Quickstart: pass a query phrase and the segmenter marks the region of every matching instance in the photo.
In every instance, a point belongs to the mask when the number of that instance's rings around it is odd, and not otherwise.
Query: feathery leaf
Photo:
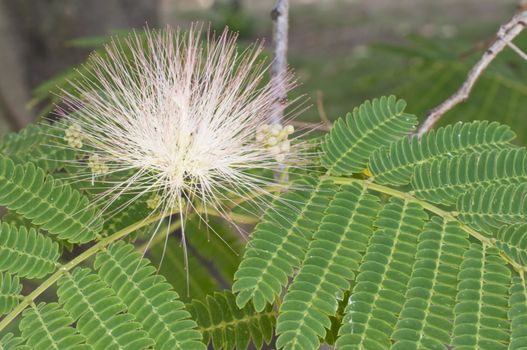
[[[511,272],[503,263],[499,256],[496,248],[483,246],[477,243],[473,243],[464,255],[459,276],[458,294],[456,299],[453,337],[452,345],[458,350],[473,349],[490,350],[507,349],[509,338],[510,326],[507,320],[508,298],[509,289],[511,282]]]
[[[20,337],[16,337],[11,333],[6,333],[0,340],[0,350],[31,350],[28,346],[20,345],[23,343],[23,339]]]
[[[52,171],[65,166],[75,159],[75,151],[64,144],[63,137],[61,129],[43,122],[39,125],[31,124],[24,129],[17,133],[11,133],[4,136],[0,141],[0,151],[4,156],[8,156],[18,163],[32,162],[39,167],[47,171]]]
[[[20,323],[20,327],[23,337],[31,348],[35,350],[47,350],[51,349],[62,350],[85,350],[94,349],[90,346],[85,344],[85,338],[81,335],[72,327],[73,319],[56,303],[41,303],[36,307],[26,310]]]
[[[397,100],[395,95],[367,101],[348,114],[345,119],[340,119],[336,121],[322,146],[324,152],[321,161],[323,166],[333,175],[341,176],[360,172],[365,168],[371,153],[377,149],[399,139],[412,131],[417,123],[416,117],[404,112],[406,104],[403,100]]]
[[[126,312],[126,307],[110,288],[96,275],[91,273],[89,269],[76,268],[72,274],[65,274],[58,282],[59,287],[57,291],[60,303],[70,316],[75,320],[77,329],[95,349],[142,349],[153,345],[154,341],[141,328],[141,324],[136,321],[134,316]]]
[[[511,295],[509,303],[510,308],[508,314],[511,325],[511,338],[509,346],[509,350],[519,350],[527,348],[527,283],[523,273],[513,276],[510,293]]]
[[[20,298],[20,293],[22,289],[18,276],[14,276],[8,273],[0,273],[0,315],[5,314],[11,311],[14,307],[18,305]]]
[[[205,345],[211,343],[214,349],[247,349],[251,341],[257,349],[261,349],[264,344],[269,344],[272,339],[276,313],[269,304],[262,312],[256,312],[250,303],[240,309],[236,304],[235,296],[227,291],[223,293],[216,293],[212,296],[208,296],[204,302],[198,300],[194,300],[187,306],[193,317],[198,322],[198,330],[203,333]]]
[[[39,225],[50,233],[56,235],[61,239],[74,243],[82,243],[95,239],[102,226],[94,208],[90,206],[88,199],[84,197],[77,191],[58,180],[53,179],[50,175],[46,175],[43,170],[30,163],[16,165],[8,158],[0,156],[0,205],[4,205],[31,220],[33,224]]]
[[[481,186],[494,186],[508,184],[519,184],[527,182],[527,150],[523,148],[509,150],[495,150],[476,153],[466,153],[450,158],[437,159],[429,163],[420,164],[415,168],[412,184],[414,195],[431,202],[449,205],[455,203],[459,195]]]
[[[94,265],[100,277],[115,293],[126,307],[128,313],[134,315],[136,320],[140,322],[142,326],[154,341],[154,349],[206,349],[201,342],[201,335],[196,329],[196,323],[190,319],[190,315],[184,308],[184,304],[178,300],[178,294],[172,290],[170,286],[163,277],[156,273],[156,269],[136,251],[133,245],[118,242],[109,246],[107,250],[101,252],[97,255]]]
[[[56,268],[59,255],[57,243],[39,233],[34,229],[27,230],[25,227],[16,228],[6,223],[0,223],[0,271],[8,271],[21,277],[32,278],[40,278],[45,276],[54,271]]]
[[[342,188],[330,203],[319,229],[315,234],[309,246],[306,257],[298,274],[289,289],[280,308],[276,331],[279,335],[276,345],[285,349],[318,349],[320,344],[319,337],[324,338],[326,334],[326,328],[330,328],[331,324],[329,316],[334,316],[338,307],[338,300],[343,299],[345,291],[350,288],[350,282],[353,278],[372,231],[373,220],[380,209],[378,197],[368,194],[366,188],[358,184],[353,184]]]
[[[523,266],[527,266],[527,223],[518,224],[507,226],[503,226],[498,233],[496,239],[496,246],[508,256],[513,258],[517,263]]]
[[[452,330],[453,308],[455,304],[457,281],[457,277],[464,252],[468,249],[469,243],[467,235],[456,221],[447,221],[438,217],[432,217],[431,221],[426,224],[423,231],[419,236],[419,244],[417,248],[416,259],[408,285],[403,308],[394,331],[391,337],[395,342],[391,349],[395,350],[444,348],[445,344],[450,343],[450,335]]]
[[[377,230],[373,233],[356,279],[354,288],[348,302],[337,342],[337,348],[344,349],[366,348],[371,349],[385,349],[391,346],[390,335],[396,323],[404,302],[404,294],[412,271],[412,267],[416,250],[418,236],[422,229],[425,221],[428,217],[420,205],[393,198],[381,210],[375,223]]]
[[[490,123],[486,121],[476,121],[469,123],[458,123],[427,132],[422,137],[414,136],[406,137],[385,147],[380,148],[373,152],[368,163],[368,167],[375,181],[383,184],[402,185],[409,184],[415,167],[420,164],[454,156],[460,154],[466,153],[481,152],[486,150],[507,149],[514,147],[510,142],[516,136],[509,127],[495,122]]]
[[[478,187],[463,194],[457,199],[457,209],[460,219],[476,228],[492,235],[501,227],[508,224],[527,223],[527,183],[519,185],[485,186],[485,185]]]
[[[244,307],[251,299],[257,311],[262,311],[267,303],[273,302],[275,297],[281,293],[282,289],[288,282],[288,277],[293,276],[293,269],[299,265],[304,258],[308,243],[308,239],[317,228],[324,214],[325,209],[336,189],[332,183],[326,181],[318,182],[312,179],[300,180],[296,185],[301,189],[287,192],[269,208],[261,221],[256,227],[252,234],[242,261],[235,275],[235,282],[233,286],[233,292],[237,292],[237,303],[239,307]]]

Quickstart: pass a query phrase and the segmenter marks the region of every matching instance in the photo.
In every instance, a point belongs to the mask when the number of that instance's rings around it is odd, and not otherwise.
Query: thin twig
[[[467,78],[461,87],[455,93],[442,103],[429,112],[424,122],[416,132],[420,136],[432,128],[439,119],[448,111],[460,103],[467,99],[475,83],[489,65],[504,48],[508,46],[516,36],[520,34],[527,25],[527,10],[516,15],[508,22],[501,26],[497,34],[496,39],[470,71],[467,76]]]
[[[284,114],[284,110],[287,99],[287,62],[288,40],[288,30],[289,0],[277,0],[273,9],[271,12],[271,18],[273,22],[273,35],[274,57],[271,69],[272,82],[277,86],[278,94],[272,118],[274,124],[281,124]]]
[[[511,42],[507,42],[508,46],[514,51],[522,58],[525,60],[527,60],[527,54],[517,46],[513,43]]]

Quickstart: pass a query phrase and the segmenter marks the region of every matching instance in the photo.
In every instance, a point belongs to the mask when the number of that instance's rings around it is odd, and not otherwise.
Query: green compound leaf
[[[420,205],[393,198],[381,211],[375,225],[378,229],[374,232],[362,262],[352,293],[345,310],[345,314],[336,344],[339,349],[387,349],[391,346],[390,335],[396,323],[405,299],[404,295],[411,273],[417,245],[417,239],[428,216]]]
[[[70,350],[88,350],[93,348],[85,343],[85,338],[81,335],[72,327],[73,319],[56,303],[41,303],[37,307],[25,310],[20,325],[20,329],[22,333],[22,337],[26,340],[26,344],[34,350],[47,350],[51,349]]]
[[[18,163],[33,162],[39,167],[50,172],[68,165],[75,157],[76,152],[63,141],[64,131],[56,126],[52,126],[46,123],[38,125],[33,124],[28,126],[24,129],[17,133],[9,133],[0,140],[0,152],[4,155],[9,157]]]
[[[142,349],[152,346],[154,342],[141,328],[141,324],[137,322],[134,316],[126,312],[126,307],[110,288],[96,275],[91,273],[89,269],[76,268],[73,273],[64,275],[58,282],[59,287],[57,292],[60,303],[68,314],[75,320],[78,331],[85,337],[88,344],[92,345],[94,349],[127,349],[131,350]]]
[[[107,250],[99,253],[96,258],[94,266],[98,271],[99,276],[113,291],[126,307],[128,313],[134,315],[136,320],[141,323],[142,327],[154,341],[153,349],[206,349],[201,340],[201,335],[196,329],[196,323],[190,319],[190,314],[185,309],[177,294],[166,281],[146,259],[142,259],[141,254],[135,250],[133,245],[121,242],[110,245]]]
[[[406,137],[385,147],[378,149],[372,153],[368,166],[376,182],[384,184],[405,185],[410,183],[414,170],[417,165],[465,153],[481,152],[486,150],[507,149],[514,147],[510,142],[514,139],[515,135],[509,127],[496,122],[480,121],[475,121],[470,123],[458,123],[430,131],[421,137],[415,136]]]
[[[8,273],[0,273],[0,315],[5,314],[11,311],[14,307],[18,305],[20,298],[20,293],[22,289],[18,276],[14,276]]]
[[[477,153],[467,153],[449,158],[445,158],[418,165],[415,169],[412,184],[414,194],[418,197],[431,202],[449,205],[455,204],[459,195],[481,186],[493,186],[509,184],[519,184],[527,182],[527,151],[523,148],[509,150],[496,150]]]
[[[41,278],[53,272],[56,268],[59,256],[58,245],[49,238],[44,236],[32,229],[28,230],[24,227],[17,228],[6,223],[0,223],[0,271],[7,271],[20,277],[33,278]]]
[[[365,168],[371,153],[381,146],[385,146],[399,139],[413,131],[417,121],[416,117],[404,112],[406,104],[403,100],[397,100],[395,95],[367,101],[354,109],[352,113],[348,114],[345,119],[340,119],[336,121],[322,146],[323,154],[321,161],[323,166],[328,169],[329,173],[336,176],[349,175],[360,172]]]
[[[511,325],[511,340],[509,346],[509,350],[522,350],[527,348],[527,283],[523,273],[513,276],[510,292],[511,295],[509,303],[510,307],[508,314]]]
[[[194,300],[187,307],[190,311],[193,317],[198,323],[198,330],[203,333],[205,344],[212,344],[214,349],[248,349],[251,342],[257,349],[261,349],[265,344],[269,344],[272,339],[276,313],[269,304],[262,312],[256,312],[250,303],[240,309],[236,304],[236,300],[234,295],[228,292],[223,293],[216,293],[212,296],[208,296],[204,302],[198,300]]]
[[[496,239],[496,246],[508,256],[513,258],[517,263],[523,266],[527,266],[527,223],[522,223],[509,226],[504,226],[498,233]]]
[[[396,350],[423,349],[443,349],[450,341],[450,336],[453,326],[452,321],[456,295],[457,277],[464,253],[468,248],[469,244],[467,235],[456,221],[447,221],[434,216],[425,226],[423,231],[419,236],[419,244],[417,248],[416,259],[408,285],[403,308],[392,336],[395,343],[391,349]]]
[[[126,196],[122,196],[116,199],[108,209],[103,213],[104,223],[101,233],[104,236],[108,236],[133,224],[148,217],[152,212],[152,210],[148,208],[146,201],[142,197],[133,201]],[[151,226],[147,226],[139,232],[136,232],[134,235],[140,234],[151,229]]]
[[[7,210],[7,212],[1,217],[1,221],[15,227],[24,227],[28,229],[33,228],[38,230],[38,226],[33,225],[32,222],[16,212],[11,210]]]
[[[454,322],[453,340],[452,344],[456,350],[474,349],[489,350],[506,349],[510,338],[509,334],[510,330],[507,318],[509,289],[511,282],[511,273],[499,256],[499,252],[494,247],[485,247],[474,242],[465,253],[459,275],[458,293],[454,310],[455,315]]]
[[[465,222],[478,229],[491,234],[496,232],[500,227],[510,224],[523,223],[527,223],[527,184],[519,185],[506,185],[489,187],[487,186],[482,186],[467,192],[459,197],[457,201],[457,210],[459,213],[458,217]]]
[[[4,155],[15,156],[27,153],[39,143],[43,138],[43,130],[41,126],[32,124],[18,132],[9,133],[3,137],[0,141],[0,149]]]
[[[77,191],[58,180],[53,179],[50,175],[46,175],[44,171],[31,163],[15,165],[9,158],[0,156],[0,205],[4,205],[31,220],[34,225],[39,225],[44,229],[60,238],[73,243],[83,243],[95,239],[102,226],[101,221],[95,210],[89,203],[88,199],[84,197]]]
[[[337,187],[330,182],[325,181],[317,182],[311,178],[294,183],[293,188],[297,185],[299,189],[287,192],[268,209],[263,218],[252,233],[246,252],[235,275],[235,282],[232,288],[233,292],[237,293],[237,303],[240,308],[245,306],[251,299],[257,312],[263,311],[267,303],[272,303],[288,282],[288,278],[293,275],[293,269],[301,264],[304,258],[310,237],[317,228],[324,215],[324,211]]]
[[[0,350],[31,350],[30,346],[26,346],[20,345],[23,343],[23,339],[20,337],[16,337],[11,333],[6,333],[0,340]]]
[[[361,258],[371,234],[373,221],[380,208],[378,197],[368,194],[365,188],[357,183],[349,186],[344,186],[341,192],[337,193],[328,208],[319,229],[315,234],[310,244],[303,264],[293,283],[288,290],[280,309],[276,331],[279,336],[276,343],[277,347],[287,349],[318,349],[320,344],[319,337],[324,338],[326,334],[326,329],[331,327],[330,316],[335,316],[338,306],[338,301],[343,299],[345,291],[350,288],[350,280],[354,280],[354,271],[358,269]]]

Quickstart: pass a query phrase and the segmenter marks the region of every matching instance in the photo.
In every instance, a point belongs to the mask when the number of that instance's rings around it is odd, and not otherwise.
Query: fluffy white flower
[[[260,58],[262,46],[254,46],[242,52],[236,49],[236,36],[226,30],[218,37],[209,36],[206,40],[200,40],[202,34],[198,29],[185,33],[167,29],[160,31],[146,31],[145,35],[132,35],[121,41],[117,40],[108,45],[102,55],[94,54],[89,60],[89,73],[73,83],[74,93],[65,93],[64,122],[71,126],[65,137],[72,147],[82,147],[87,154],[93,177],[108,177],[116,173],[128,175],[121,181],[114,181],[103,197],[110,202],[123,194],[132,194],[137,198],[150,196],[147,206],[163,212],[184,214],[199,202],[221,213],[226,202],[261,190],[273,180],[249,169],[278,169],[284,161],[297,164],[302,155],[289,139],[293,131],[292,127],[272,124],[271,117],[279,92],[274,84],[265,82],[267,66]],[[287,89],[294,85],[288,76]]]

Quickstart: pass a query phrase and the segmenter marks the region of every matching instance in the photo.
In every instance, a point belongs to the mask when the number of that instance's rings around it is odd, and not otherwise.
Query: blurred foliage
[[[28,103],[28,107],[36,109],[39,121],[48,118],[53,119],[56,106],[60,105],[61,97],[65,91],[77,97],[78,93],[73,87],[71,83],[78,79],[89,78],[91,73],[89,57],[84,62],[74,67],[70,67],[59,73],[37,86],[33,91],[32,97]],[[105,36],[100,36],[84,37],[68,41],[67,45],[74,47],[93,49],[92,55],[99,55],[105,59],[107,56],[105,46],[112,40],[119,41],[130,35],[135,35],[142,40],[146,41],[145,31],[133,30],[135,31],[117,31]],[[127,59],[132,59],[131,51],[127,47],[123,47],[123,53]],[[239,46],[241,50],[248,48],[250,44],[241,42]],[[268,53],[264,51],[261,55],[263,60],[267,57]],[[206,36],[206,27],[202,27],[202,35]],[[201,28],[198,23],[197,28]],[[98,86],[94,85],[95,89]],[[223,30],[224,26],[220,28]]]
[[[309,95],[316,102],[316,91],[321,91],[326,112],[332,120],[344,115],[353,106],[366,99],[383,94],[392,93],[408,101],[409,112],[415,114],[422,120],[428,111],[443,101],[458,89],[475,62],[480,58],[488,44],[488,39],[476,44],[466,42],[462,39],[452,39],[448,41],[411,36],[406,44],[379,44],[368,47],[359,47],[350,55],[336,58],[330,62],[323,62],[321,58],[294,58],[291,63],[298,68],[297,72],[304,83],[298,91]],[[527,97],[527,63],[510,49],[505,49],[481,76],[467,101],[448,112],[441,121],[440,126],[457,121],[484,120],[498,121],[514,126],[518,134],[517,143],[524,145],[527,141],[527,105],[520,102]],[[319,121],[319,115],[315,107],[303,116],[309,121]],[[519,46],[526,41],[527,34],[523,33],[515,41]]]
[[[188,302],[193,299],[205,301],[206,296],[229,288],[233,280],[234,273],[240,261],[244,243],[238,232],[221,221],[210,217],[207,224],[196,217],[187,222],[184,228],[188,253],[189,280],[187,285],[184,250],[181,240],[181,231],[177,231],[167,239],[158,240],[148,246],[148,252],[153,264],[159,268],[159,272],[170,282],[183,300]],[[163,235],[166,228],[159,228],[156,234]]]
[[[504,50],[480,78],[466,103],[460,105],[448,113],[442,121],[443,125],[457,121],[484,120],[493,120],[514,126],[518,134],[518,143],[523,144],[527,143],[527,136],[526,125],[527,105],[519,103],[527,97],[527,62],[510,50]],[[406,50],[391,46],[385,46],[381,49],[388,50],[406,57],[414,63],[410,68],[397,72],[392,76],[401,76],[406,73],[407,81],[395,88],[394,93],[408,100],[412,107],[411,111],[419,115],[424,115],[428,109],[437,105],[459,88],[468,72],[485,48],[480,46],[471,52],[452,53],[449,48],[434,42],[425,40],[415,40],[414,49]],[[527,35],[524,34],[517,39],[518,44],[526,41]]]

